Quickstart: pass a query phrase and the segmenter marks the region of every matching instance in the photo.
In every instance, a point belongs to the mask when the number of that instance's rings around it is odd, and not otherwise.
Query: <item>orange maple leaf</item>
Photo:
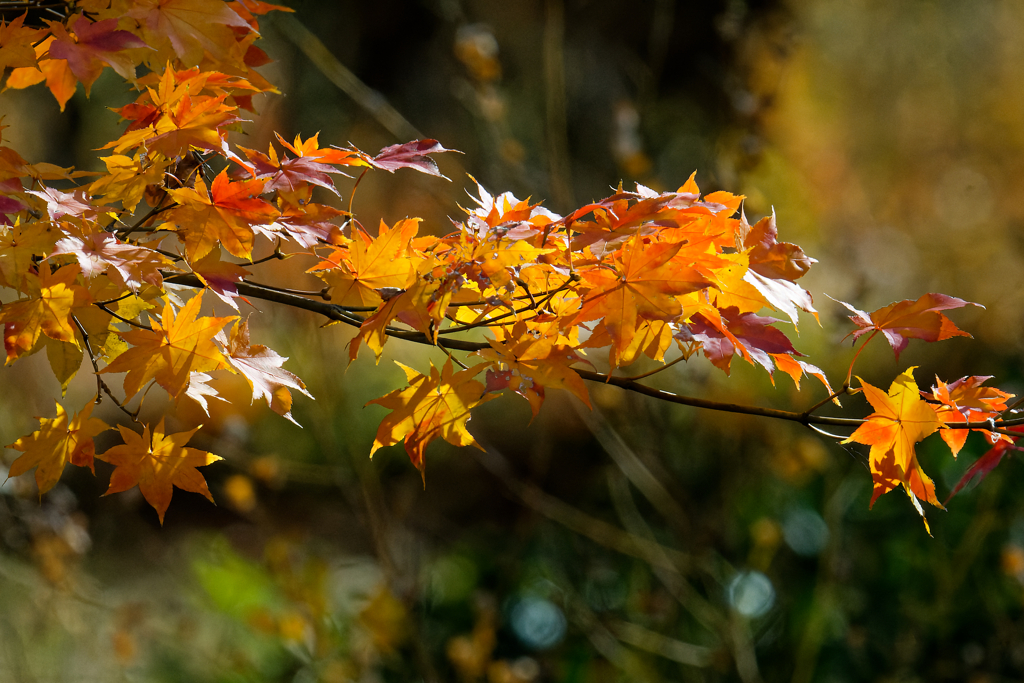
[[[117,154],[144,144],[149,152],[157,152],[168,158],[180,157],[192,147],[223,153],[226,148],[222,128],[239,120],[237,107],[224,102],[229,95],[226,91],[214,96],[200,94],[214,77],[223,75],[192,70],[176,71],[168,64],[160,78],[157,90],[149,88],[132,104],[118,110],[121,115],[134,121],[122,137],[105,145],[102,149],[113,148]],[[231,82],[232,87],[253,88],[246,81]]]
[[[31,68],[36,66],[37,51],[34,47],[35,43],[46,34],[45,30],[23,26],[27,12],[7,23],[0,22],[0,75],[6,67],[25,68]]]
[[[580,361],[586,362],[568,346],[556,343],[552,338],[536,338],[530,334],[526,322],[519,322],[513,327],[509,339],[504,341],[488,340],[492,348],[480,350],[476,354],[503,367],[487,372],[487,389],[493,392],[507,387],[526,398],[535,418],[545,398],[545,390],[550,387],[569,391],[590,408],[589,397],[584,380],[569,366]]]
[[[357,356],[361,343],[365,342],[375,353],[378,363],[389,334],[388,327],[395,319],[430,337],[436,342],[438,331],[452,297],[452,278],[444,276],[443,267],[433,258],[427,258],[418,264],[415,278],[408,290],[392,292],[390,298],[383,302],[374,313],[363,320],[358,333],[349,343],[349,361],[353,361]]]
[[[318,141],[318,133],[303,141],[298,134],[291,145],[277,133],[274,133],[278,140],[285,148],[293,152],[296,156],[311,158],[323,163],[337,165],[371,167],[371,159],[368,155],[356,149],[320,148]]]
[[[39,418],[40,429],[28,436],[23,437],[6,447],[25,452],[10,465],[8,477],[19,476],[36,467],[35,479],[41,496],[57,483],[66,464],[87,467],[94,471],[94,448],[93,437],[109,428],[108,424],[97,418],[90,418],[95,404],[92,400],[69,422],[68,415],[60,404],[56,403],[56,417],[52,419]]]
[[[67,101],[73,96],[78,82],[67,61],[63,59],[56,59],[45,58],[38,60],[38,66],[26,66],[13,69],[5,84],[7,88],[23,89],[45,80],[48,87],[60,106],[60,111],[64,111]],[[55,41],[55,37],[51,35],[35,46],[36,57],[47,53],[50,47]]]
[[[945,423],[957,421],[982,422],[991,418],[996,418],[1007,409],[1007,402],[1013,395],[993,387],[981,386],[991,376],[969,376],[948,384],[937,378],[931,394],[924,394],[928,398],[943,404],[937,408],[937,413],[943,424],[940,434],[955,458],[963,446],[970,430],[945,428]],[[991,444],[998,439],[1010,441],[1010,436],[997,434],[988,430],[977,429],[989,438]]]
[[[875,410],[843,443],[857,442],[870,446],[870,465],[875,483],[871,504],[898,484],[902,484],[923,517],[918,499],[923,499],[938,507],[942,507],[935,495],[934,484],[921,468],[916,457],[914,445],[939,429],[941,422],[932,405],[922,400],[911,367],[894,380],[888,394],[860,379],[863,394]]]
[[[43,263],[37,276],[30,273],[26,275],[28,290],[36,293],[28,299],[4,305],[0,312],[0,323],[4,323],[4,339],[8,363],[32,351],[41,334],[60,342],[69,342],[78,345],[76,333],[71,316],[73,308],[85,305],[89,297],[86,289],[74,283],[80,272],[78,264],[71,264],[51,273],[48,266]]]
[[[417,234],[419,219],[403,219],[389,229],[381,220],[378,237],[371,238],[361,231],[355,231],[352,244],[347,249],[337,248],[325,259],[308,271],[317,274],[331,289],[332,302],[344,306],[366,307],[380,305],[382,298],[377,290],[388,288],[405,290],[412,286],[416,273],[413,263],[409,258],[410,242]]]
[[[425,449],[429,443],[439,437],[456,446],[479,446],[466,427],[471,409],[497,396],[497,394],[484,395],[485,385],[472,379],[486,364],[479,364],[453,374],[452,362],[448,360],[440,372],[432,363],[429,378],[398,362],[406,374],[409,384],[407,388],[394,391],[367,404],[377,404],[393,411],[380,424],[371,452],[371,456],[381,447],[396,444],[404,439],[406,450],[413,464],[423,473]]]
[[[205,480],[196,468],[207,465],[222,459],[217,455],[184,446],[199,429],[173,434],[165,434],[163,417],[151,434],[148,424],[141,435],[120,424],[118,428],[125,443],[110,449],[96,457],[115,466],[106,495],[127,490],[137,485],[146,501],[157,511],[161,525],[172,496],[174,487],[201,494],[209,500],[214,502]]]
[[[171,212],[169,222],[176,226],[179,237],[185,244],[186,255],[190,261],[198,260],[212,251],[218,241],[234,256],[247,259],[251,257],[254,235],[253,224],[269,223],[278,213],[274,207],[259,197],[264,187],[264,180],[252,180],[233,182],[229,180],[225,169],[215,178],[208,191],[206,185],[200,177],[196,177],[195,188],[168,189],[169,193],[183,205]]]
[[[579,272],[591,288],[584,298],[578,320],[583,322],[600,318],[611,337],[610,360],[612,367],[617,367],[621,356],[628,348],[636,331],[640,319],[672,321],[680,316],[683,309],[677,296],[706,288],[712,284],[690,266],[673,260],[683,243],[662,243],[646,244],[644,238],[638,235],[630,239],[623,247],[621,257],[614,257],[610,262]]]
[[[130,400],[147,381],[153,379],[176,399],[187,388],[190,372],[205,372],[228,367],[226,360],[213,339],[219,330],[238,317],[198,317],[203,295],[202,291],[186,303],[177,314],[168,302],[164,307],[161,321],[152,320],[152,330],[135,329],[118,334],[133,346],[113,360],[101,373],[127,372],[124,382],[126,400]]]

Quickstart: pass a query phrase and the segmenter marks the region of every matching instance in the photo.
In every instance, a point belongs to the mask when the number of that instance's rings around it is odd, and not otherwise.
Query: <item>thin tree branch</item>
[[[113,311],[104,304],[102,303],[95,303],[93,304],[113,317],[125,323],[135,327],[149,331],[152,331],[152,327],[147,325],[141,324],[124,317]]]
[[[137,413],[133,413],[126,408],[113,394],[108,386],[99,374],[100,370],[93,350],[91,346],[88,333],[76,316],[72,315],[71,318],[82,337],[84,347],[94,369],[94,373],[97,383],[97,402],[99,402],[100,392],[104,393],[127,415],[131,418],[133,422],[138,422]]]
[[[513,474],[507,460],[494,449],[485,445],[483,452],[475,452],[477,459],[486,469],[499,478],[522,503],[540,514],[595,542],[624,554],[643,560],[649,564],[679,573],[692,565],[692,561],[689,555],[680,551],[662,546],[654,541],[638,537],[604,521],[593,517],[560,499],[545,492],[536,486],[521,480]]]
[[[730,403],[677,394],[647,386],[627,377],[619,377],[582,369],[572,368],[582,379],[610,385],[668,402],[711,410],[773,418],[809,425],[836,426],[854,429],[864,423],[865,419],[813,415],[792,411]],[[358,327],[365,321],[352,313],[346,307],[273,290],[252,283],[240,282],[237,287],[240,294],[319,314],[329,319]],[[945,422],[945,429],[980,429],[991,430],[1024,424],[1024,417],[992,422]],[[429,346],[437,346],[431,338],[421,332],[388,328],[385,332],[391,337]],[[447,338],[443,342],[446,349],[473,352],[489,348],[489,343]],[[205,287],[196,275],[189,273],[178,273],[164,279],[178,284],[199,289]]]

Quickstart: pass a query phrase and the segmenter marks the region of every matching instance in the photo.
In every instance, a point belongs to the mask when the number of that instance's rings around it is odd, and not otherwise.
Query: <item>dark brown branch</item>
[[[742,405],[671,393],[642,384],[630,378],[613,376],[592,371],[572,368],[584,380],[614,385],[622,389],[646,395],[664,401],[711,410],[759,416],[790,421],[806,425],[824,425],[856,428],[864,422],[863,418],[830,417],[756,406]],[[342,306],[273,290],[249,283],[238,283],[238,291],[243,295],[277,303],[319,314],[329,319],[358,327],[364,321]],[[1024,417],[1008,420],[989,422],[949,422],[944,426],[951,429],[984,429],[1001,428],[1024,424]],[[443,343],[446,349],[473,353],[490,347],[489,343],[446,338]],[[387,329],[388,336],[425,345],[436,346],[432,339],[421,332]],[[181,285],[203,289],[203,283],[193,274],[176,274],[165,279]]]
[[[152,331],[152,327],[138,323],[120,315],[106,306],[105,304],[97,302],[93,304],[113,317],[125,323],[135,327],[149,331]]]

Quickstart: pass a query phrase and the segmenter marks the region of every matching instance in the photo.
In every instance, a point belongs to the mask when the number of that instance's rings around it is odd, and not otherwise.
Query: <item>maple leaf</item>
[[[439,271],[443,274],[444,268],[433,258],[426,258],[418,264],[415,277],[408,290],[394,289],[390,291],[378,290],[379,294],[388,296],[373,313],[362,321],[358,334],[349,343],[349,361],[356,359],[361,343],[365,342],[374,352],[379,363],[388,334],[388,326],[395,319],[426,335],[436,343],[437,334],[452,296],[453,283],[457,277],[440,277]]]
[[[955,458],[963,446],[970,430],[946,428],[945,423],[955,421],[980,422],[999,417],[1007,408],[1006,402],[1015,395],[993,388],[981,385],[992,376],[969,376],[947,384],[937,377],[931,393],[922,392],[923,396],[941,404],[937,411],[939,418],[944,423],[940,433]],[[1008,441],[1010,437],[994,433],[984,429],[975,429],[987,437],[991,443],[1001,438]]]
[[[526,398],[535,418],[544,400],[547,387],[568,390],[590,408],[589,396],[584,381],[570,366],[584,360],[570,347],[556,343],[550,338],[535,338],[529,333],[526,322],[519,322],[512,329],[507,341],[487,340],[492,348],[479,351],[476,355],[506,367],[487,371],[487,391],[492,392],[508,388]]]
[[[393,391],[366,404],[376,404],[393,411],[381,422],[371,452],[371,456],[381,447],[396,444],[404,439],[406,450],[413,464],[423,473],[425,449],[430,442],[439,437],[456,446],[479,446],[466,427],[472,408],[496,397],[496,394],[485,394],[485,385],[472,379],[486,364],[479,364],[453,374],[452,362],[448,360],[440,372],[431,362],[430,377],[423,375],[401,363],[397,363],[406,374],[409,384],[407,388]]]
[[[169,42],[175,53],[184,63],[192,65],[198,64],[206,50],[216,57],[223,57],[235,42],[230,27],[249,28],[249,24],[226,4],[220,1],[200,0],[132,0],[126,15],[141,22],[144,35],[148,42],[155,47],[166,46]],[[166,59],[161,53],[157,58]]]
[[[379,305],[382,299],[377,290],[385,288],[408,289],[413,283],[415,268],[410,258],[410,241],[415,237],[420,219],[403,219],[390,228],[381,220],[378,236],[372,239],[362,231],[357,231],[354,240],[348,249],[334,249],[327,258],[307,271],[317,274],[331,289],[331,301],[340,305],[365,307]]]
[[[418,171],[447,179],[441,174],[435,161],[428,156],[428,154],[448,152],[457,152],[457,150],[446,149],[433,139],[424,139],[386,147],[370,161],[373,166],[393,173],[400,168],[411,168]]]
[[[318,133],[304,141],[297,134],[293,143],[289,143],[277,133],[275,133],[277,140],[287,149],[298,157],[311,158],[323,163],[336,165],[372,167],[371,158],[366,154],[354,148],[342,149],[332,147],[328,148],[319,148]]]
[[[298,426],[291,414],[292,399],[289,388],[298,390],[309,398],[313,398],[300,378],[281,367],[287,359],[266,346],[250,344],[248,322],[244,321],[235,326],[229,340],[225,339],[222,332],[217,339],[224,345],[227,362],[245,378],[253,392],[253,401],[265,398],[273,410]]]
[[[0,194],[0,224],[9,226],[14,224],[10,217],[12,214],[16,214],[26,209],[26,205],[16,198]]]
[[[61,383],[62,399],[66,394],[68,385],[80,368],[84,357],[84,352],[81,347],[69,342],[59,342],[46,337],[42,337],[46,350],[46,354],[55,378]]]
[[[752,286],[761,294],[771,307],[788,315],[795,326],[798,324],[798,309],[812,314],[818,320],[818,313],[813,305],[813,298],[809,292],[793,282],[785,279],[775,279],[767,277],[753,270],[749,270],[744,274],[743,281]]]
[[[683,243],[655,243],[646,245],[642,236],[636,235],[624,245],[621,259],[615,256],[610,264],[581,271],[580,275],[592,289],[584,296],[578,320],[583,322],[600,318],[611,336],[610,362],[614,368],[619,364],[619,357],[628,348],[637,328],[638,319],[672,321],[680,316],[683,308],[676,296],[707,288],[712,284],[690,266],[673,260]]]
[[[114,154],[102,158],[107,171],[88,186],[88,192],[93,195],[103,195],[102,204],[120,201],[127,212],[134,212],[148,186],[158,186],[163,182],[165,173],[174,161],[156,153],[150,154],[140,153],[135,156],[129,156]],[[102,203],[93,199],[94,204]]]
[[[537,204],[530,204],[529,200],[519,200],[512,192],[505,192],[495,197],[489,192],[473,177],[469,176],[477,186],[478,196],[469,195],[478,206],[474,209],[464,209],[468,215],[468,228],[479,234],[495,233],[511,239],[523,239],[534,236],[543,228],[561,220],[560,216]]]
[[[830,395],[834,394],[827,377],[821,369],[814,365],[795,358],[790,354],[771,354],[775,362],[778,369],[784,372],[792,378],[798,390],[800,387],[800,381],[804,374],[812,375],[818,379],[825,387]],[[833,402],[837,405],[841,405],[838,397],[834,397]]]
[[[68,235],[56,242],[54,250],[50,257],[67,254],[76,256],[84,276],[90,279],[104,273],[116,281],[122,282],[135,293],[145,282],[160,288],[163,280],[160,269],[170,267],[173,261],[149,248],[121,242],[114,234],[101,232],[82,236]]]
[[[45,201],[50,219],[56,221],[67,215],[78,218],[93,217],[98,213],[98,209],[92,205],[82,189],[76,190],[72,193],[66,193],[53,188],[47,187],[40,191],[28,190],[27,193],[38,197]]]
[[[188,387],[190,372],[206,372],[227,367],[227,361],[213,340],[217,332],[237,317],[197,317],[202,303],[202,291],[186,303],[176,315],[169,302],[164,306],[161,321],[152,320],[152,330],[134,329],[118,334],[133,347],[122,353],[100,372],[105,373],[127,372],[124,382],[126,400],[130,400],[146,382],[153,379],[176,399]]]
[[[120,424],[118,428],[124,441],[123,445],[113,447],[96,457],[115,466],[106,495],[124,491],[138,486],[144,498],[157,512],[161,525],[173,494],[173,487],[201,494],[209,500],[214,501],[203,476],[196,468],[221,460],[219,456],[193,448],[184,446],[199,429],[172,434],[165,434],[164,417],[150,434],[150,426],[146,424],[141,435]]]
[[[46,34],[45,30],[23,26],[27,13],[17,17],[8,23],[0,23],[0,75],[8,67],[30,68],[36,66],[37,54],[34,45]]]
[[[211,77],[224,75],[192,70],[176,71],[168,64],[161,75],[156,90],[149,88],[138,99],[135,104],[118,110],[121,115],[134,121],[122,137],[105,145],[103,149],[112,148],[118,153],[144,145],[151,152],[156,152],[169,159],[185,155],[193,147],[228,155],[222,128],[239,120],[237,107],[224,102],[230,94],[224,91],[212,96],[200,94],[211,82]]]
[[[63,113],[67,102],[73,96],[76,89],[77,81],[66,60],[44,58],[38,60],[38,66],[27,66],[14,69],[8,78],[5,85],[9,88],[22,89],[45,80],[47,86],[57,101]],[[51,35],[35,46],[36,57],[40,57],[48,52],[49,48],[55,41],[55,37]]]
[[[198,260],[210,253],[219,241],[229,253],[239,258],[250,258],[254,239],[253,223],[270,223],[278,213],[274,207],[259,197],[264,187],[264,181],[255,179],[235,182],[229,180],[225,169],[215,178],[208,191],[201,177],[196,177],[195,188],[168,189],[168,193],[183,205],[171,212],[168,221],[176,227],[180,239],[184,242],[186,254],[190,261]]]
[[[61,233],[50,225],[35,223],[25,224],[18,223],[5,230],[0,229],[0,285],[21,290],[26,288],[26,283],[36,259],[50,253]]]
[[[766,278],[791,281],[798,279],[807,273],[816,260],[807,256],[800,247],[795,244],[777,241],[776,217],[773,209],[772,214],[761,219],[752,227],[747,224],[745,214],[741,213],[740,228],[745,234],[743,244],[749,259],[750,269]]]
[[[93,437],[110,428],[104,421],[90,416],[96,401],[90,401],[71,421],[60,403],[56,403],[56,417],[52,419],[39,418],[40,429],[27,436],[21,438],[6,447],[24,452],[10,465],[8,477],[19,476],[36,467],[35,478],[40,495],[44,494],[57,483],[67,463],[88,468],[94,471],[94,448]]]
[[[216,389],[206,384],[213,379],[208,373],[194,372],[190,374],[188,388],[185,395],[200,405],[206,416],[210,416],[207,399],[216,399],[222,401],[226,401],[226,399],[219,395]]]
[[[914,445],[939,429],[941,422],[934,408],[922,399],[913,376],[913,366],[897,377],[892,384],[888,394],[860,379],[862,392],[875,410],[843,443],[856,442],[870,446],[870,463],[875,482],[871,505],[884,493],[901,483],[920,511],[917,501],[921,499],[941,508],[935,494],[933,481],[922,471],[915,454]]]
[[[217,250],[211,252],[198,261],[190,264],[191,269],[214,294],[237,311],[239,310],[235,299],[240,298],[248,303],[247,299],[238,294],[237,284],[251,273],[240,265],[220,260],[220,254]]]
[[[74,75],[85,86],[87,95],[91,86],[102,72],[105,65],[109,65],[125,80],[135,79],[134,60],[123,50],[146,47],[146,43],[132,33],[117,29],[118,19],[112,18],[92,23],[83,15],[78,15],[71,26],[74,36],[70,35],[62,22],[47,21],[54,39],[49,48],[49,57],[68,61],[68,67]]]
[[[295,192],[306,188],[310,185],[320,186],[337,195],[339,195],[329,174],[343,173],[330,165],[317,161],[315,157],[300,157],[293,158],[283,155],[279,158],[276,150],[271,143],[268,155],[243,147],[239,147],[253,164],[251,171],[255,177],[266,181],[264,192],[271,192],[279,190],[286,192]]]
[[[706,317],[702,314],[696,314],[688,325],[691,334],[676,335],[687,342],[691,338],[701,342],[704,355],[717,367],[729,374],[732,356],[738,351],[749,361],[758,363],[771,374],[775,367],[771,356],[778,354],[799,355],[783,332],[770,324],[780,321],[774,318],[759,316],[753,313],[740,313],[738,309],[730,307],[720,311],[721,322]]]
[[[337,244],[341,239],[341,228],[331,221],[349,213],[326,205],[309,202],[302,204],[282,203],[280,207],[281,214],[274,222],[272,226],[307,249],[315,246],[322,242]]]
[[[1021,437],[1013,437],[998,442],[981,456],[975,463],[971,465],[951,491],[944,503],[946,504],[969,483],[976,478],[979,484],[1011,451],[1020,451],[1024,450],[1014,443]],[[1015,432],[1024,432],[1024,426],[1017,426],[1008,428]]]
[[[848,317],[859,328],[849,334],[855,340],[870,331],[883,333],[894,351],[897,361],[901,351],[905,349],[911,337],[930,342],[945,340],[957,336],[971,337],[971,335],[961,330],[947,317],[939,311],[959,308],[969,304],[983,308],[983,306],[957,298],[937,293],[929,293],[922,296],[917,301],[906,300],[894,303],[868,314],[844,302],[838,302],[855,314]]]
[[[89,299],[87,290],[74,283],[80,272],[78,264],[67,265],[52,273],[45,264],[40,267],[38,275],[26,274],[28,289],[36,294],[28,299],[5,304],[0,310],[0,323],[4,323],[4,339],[8,363],[29,352],[34,348],[41,334],[60,342],[69,342],[78,345],[75,328],[71,316],[74,308],[86,305]]]

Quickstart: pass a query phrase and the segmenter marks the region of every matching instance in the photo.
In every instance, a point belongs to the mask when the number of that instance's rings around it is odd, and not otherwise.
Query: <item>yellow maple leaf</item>
[[[590,408],[589,395],[583,379],[569,366],[584,360],[570,347],[557,343],[551,338],[536,338],[530,334],[526,322],[519,322],[513,327],[506,341],[488,340],[491,348],[478,351],[476,355],[494,362],[498,368],[487,373],[488,390],[510,389],[526,398],[535,418],[544,400],[547,388],[563,389],[572,393]]]
[[[26,274],[26,289],[36,294],[27,299],[6,304],[0,312],[0,324],[5,324],[4,339],[8,363],[30,352],[35,348],[41,334],[57,341],[78,345],[75,329],[71,316],[73,307],[85,305],[89,297],[86,289],[74,283],[81,270],[77,264],[65,266],[52,273],[46,264],[40,266],[38,275]]]
[[[917,460],[914,445],[939,429],[941,422],[933,406],[921,398],[911,367],[895,379],[887,393],[859,379],[865,396],[876,411],[842,443],[856,442],[870,446],[870,463],[874,484],[871,506],[883,494],[902,484],[924,518],[918,499],[923,499],[938,507],[942,507],[935,495],[934,483],[924,472]]]
[[[184,446],[199,429],[173,434],[165,434],[164,418],[151,433],[148,424],[141,435],[124,426],[117,426],[125,443],[110,449],[96,457],[115,466],[106,495],[127,490],[137,485],[146,501],[157,511],[161,525],[172,496],[174,487],[201,494],[209,500],[214,502],[205,480],[196,468],[207,465],[222,459],[217,455]]]
[[[387,288],[407,290],[411,287],[416,274],[413,261],[409,259],[410,241],[417,233],[419,218],[399,220],[390,230],[381,220],[378,237],[370,238],[360,231],[353,235],[353,241],[349,249],[335,248],[329,257],[309,270],[322,278],[331,288],[332,302],[344,306],[377,306],[383,300],[377,290]]]
[[[406,388],[394,391],[367,404],[377,404],[394,411],[381,422],[371,452],[371,456],[381,447],[396,444],[404,439],[406,450],[413,464],[423,472],[425,449],[430,442],[439,437],[456,446],[479,446],[466,427],[471,409],[497,396],[497,394],[484,395],[484,384],[472,379],[486,364],[480,364],[455,373],[449,359],[440,372],[432,363],[429,377],[399,363],[406,374],[410,385]]]
[[[40,495],[51,489],[58,481],[67,462],[93,470],[94,448],[93,437],[109,428],[108,424],[97,418],[90,418],[95,402],[91,401],[71,421],[60,403],[56,404],[56,417],[52,419],[39,418],[40,429],[30,435],[23,437],[6,447],[25,453],[14,461],[10,467],[8,477],[18,476],[35,467],[36,471],[35,478]]]
[[[124,382],[126,400],[130,400],[147,381],[153,379],[176,398],[187,389],[191,372],[205,372],[228,367],[227,361],[213,339],[219,330],[238,317],[197,317],[202,303],[202,291],[186,303],[176,315],[169,303],[165,305],[161,321],[152,320],[152,330],[136,329],[118,334],[133,347],[118,355],[101,373],[127,372]]]

